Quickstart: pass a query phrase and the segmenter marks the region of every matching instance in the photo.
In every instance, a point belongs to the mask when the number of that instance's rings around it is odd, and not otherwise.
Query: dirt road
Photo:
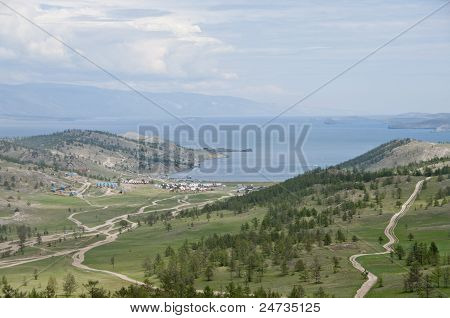
[[[173,210],[172,215],[175,216],[185,207],[192,204],[187,201],[189,196],[187,195],[182,199],[178,200],[179,205],[169,208],[165,208],[146,212],[145,209],[151,206],[155,206],[159,202],[171,199],[177,196],[153,201],[151,205],[141,207],[137,212],[120,216],[109,220],[99,227],[103,227],[108,224],[110,228],[102,233],[107,235],[105,240],[96,242],[77,251],[73,256],[73,260],[72,265],[83,270],[105,273],[114,276],[123,280],[134,284],[143,285],[143,282],[133,279],[123,274],[111,271],[92,268],[83,264],[85,253],[96,247],[114,242],[119,236],[120,234],[114,226],[115,223],[121,220],[127,220],[130,224],[129,229],[133,229],[137,227],[137,223],[128,220],[129,215],[133,216],[145,213]],[[197,207],[201,207],[213,201],[209,200],[195,205]],[[218,198],[221,199],[228,197],[233,194],[229,193],[228,195]],[[93,230],[98,227],[93,228],[86,228],[89,230]]]
[[[383,252],[360,254],[352,255],[349,259],[353,266],[355,268],[359,271],[367,274],[367,279],[357,291],[354,297],[357,298],[363,298],[376,283],[378,279],[376,275],[366,270],[357,260],[359,258],[364,256],[379,255],[389,254],[393,250],[392,246],[399,241],[396,236],[394,231],[399,220],[408,210],[415,200],[420,191],[425,180],[422,180],[417,183],[413,192],[407,200],[402,206],[399,212],[393,215],[384,231],[384,233],[388,239],[387,243],[382,246],[386,250]],[[428,180],[429,178],[425,179]]]
[[[97,247],[114,242],[119,237],[120,233],[119,228],[114,226],[123,219],[129,223],[128,230],[134,230],[139,224],[128,220],[128,216],[134,216],[147,213],[152,213],[166,211],[172,211],[172,215],[175,216],[183,209],[187,207],[201,207],[215,200],[210,200],[195,204],[188,202],[189,195],[184,196],[183,198],[178,200],[178,205],[174,207],[157,209],[148,211],[144,211],[151,206],[156,206],[162,201],[173,199],[180,195],[175,195],[171,197],[152,201],[150,205],[140,207],[136,212],[124,214],[107,220],[102,224],[93,227],[89,227],[75,218],[76,215],[93,211],[84,211],[71,214],[67,219],[74,223],[80,228],[84,229],[84,236],[88,236],[95,235],[99,233],[106,235],[104,240],[95,242],[82,248],[76,249],[71,249],[52,254],[26,258],[0,261],[0,269],[10,267],[16,266],[57,256],[72,254],[72,265],[80,269],[87,271],[99,272],[111,275],[128,282],[141,285],[145,283],[133,279],[123,274],[111,271],[92,268],[83,264],[84,259],[87,252]],[[46,237],[42,236],[44,242],[68,234],[55,234]],[[229,193],[217,199],[220,200],[234,195],[233,193]],[[26,246],[31,246],[35,244],[35,240],[27,242]],[[91,185],[86,184],[83,193]],[[107,205],[98,209],[108,209]],[[81,194],[79,198],[86,201]]]

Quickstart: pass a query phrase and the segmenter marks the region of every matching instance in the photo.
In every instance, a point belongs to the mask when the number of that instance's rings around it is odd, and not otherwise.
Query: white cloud
[[[48,60],[66,60],[67,56],[62,45],[53,39],[50,38],[31,24],[15,14],[2,7],[1,9],[2,17],[0,20],[0,40],[4,46],[8,46],[8,50],[14,52],[12,57],[10,53],[7,58],[14,57],[18,59],[27,59],[36,61],[41,59]],[[16,10],[33,20],[37,16],[38,12],[33,7],[17,6]]]
[[[4,59],[7,60],[12,59],[16,57],[16,54],[10,49],[2,47],[0,47],[0,59]]]
[[[151,17],[138,19],[127,23],[132,27],[142,31],[155,32],[169,32],[178,37],[187,36],[195,34],[198,34],[202,32],[199,26],[191,23],[188,21],[183,21],[182,18],[173,16],[163,16],[161,17]]]
[[[124,19],[116,19],[109,15],[113,8],[125,8],[128,3],[119,5],[110,2],[106,5],[99,2],[90,3],[65,1],[62,6],[43,5],[36,3],[15,3],[10,5],[52,34],[64,41],[110,71],[133,75],[166,76],[170,78],[191,76],[204,78],[211,77],[229,80],[235,79],[236,75],[226,70],[221,70],[214,59],[218,56],[233,51],[232,47],[218,39],[205,34],[197,23],[182,13]],[[40,61],[55,66],[78,68],[85,68],[90,71],[93,67],[83,62],[65,47],[23,19],[3,7],[0,12],[6,14],[0,21],[0,41],[15,54],[7,54],[4,50],[0,56],[0,60],[14,58],[24,63]]]
[[[166,61],[169,45],[166,40],[141,40],[130,43],[118,44],[119,49],[114,53],[110,54],[109,67],[113,68],[114,66],[123,72],[131,74],[167,74],[168,70]]]
[[[111,72],[142,89],[170,91],[185,91],[242,96],[262,101],[269,100],[287,104],[314,89],[437,7],[435,1],[414,1],[405,5],[404,0],[372,0],[363,6],[357,1],[280,1],[255,4],[244,0],[230,2],[225,0],[154,0],[150,2],[138,0],[4,0],[13,7]],[[388,79],[397,76],[395,82],[409,83],[409,87],[422,87],[408,94],[418,100],[427,87],[434,87],[448,75],[450,10],[443,10],[372,57],[322,91],[314,97],[328,96],[322,103],[341,105],[351,104],[359,89],[365,103],[375,109],[379,106],[369,94],[376,94],[387,100],[401,93],[391,91]],[[44,81],[100,85],[111,79],[24,20],[0,5],[0,81]],[[363,88],[369,83],[378,89],[366,93]],[[448,93],[442,93],[442,101],[448,100]],[[350,87],[352,94],[341,94]],[[424,107],[418,101],[416,107]],[[406,108],[415,103],[404,104]]]

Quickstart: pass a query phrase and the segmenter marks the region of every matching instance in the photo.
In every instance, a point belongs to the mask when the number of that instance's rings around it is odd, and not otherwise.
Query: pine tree
[[[324,237],[323,245],[324,244],[326,246],[330,245],[331,243],[331,237],[329,233],[326,233]]]
[[[52,298],[56,297],[57,288],[57,284],[56,279],[52,276],[50,276],[45,290],[47,299],[48,298]]]
[[[289,269],[287,265],[287,261],[285,260],[284,259],[281,265],[281,275],[284,276],[288,275]]]
[[[288,296],[290,298],[301,298],[305,297],[305,292],[304,288],[300,285],[294,285],[294,286]]]
[[[433,289],[431,277],[427,274],[426,274],[420,282],[420,285],[418,291],[417,291],[419,296],[423,297],[428,298],[430,297]]]
[[[203,295],[201,295],[205,298],[213,298],[214,296],[214,292],[209,286],[205,286],[204,290],[203,291]]]
[[[405,251],[401,245],[399,244],[394,247],[394,249],[395,253],[400,261],[401,260],[402,260],[405,255]]]
[[[340,259],[338,257],[334,256],[333,257],[333,272],[336,273],[337,273],[339,268],[340,268]]]
[[[325,292],[323,288],[322,287],[318,287],[320,288],[312,295],[316,298],[327,298],[328,296]]]
[[[449,287],[450,279],[450,267],[446,266],[443,272],[443,286],[444,288],[448,288]]]
[[[214,275],[214,273],[213,266],[210,264],[208,264],[205,270],[205,276],[207,280],[207,281],[211,281]]]
[[[441,287],[440,286],[440,283],[442,275],[442,271],[440,266],[436,266],[432,272],[432,280],[437,288]]]
[[[404,287],[405,291],[410,292],[416,291],[418,290],[420,286],[419,287],[422,277],[422,272],[421,274],[420,264],[416,261],[417,262],[413,262],[410,268],[408,275],[405,277],[404,282]]]
[[[321,269],[322,269],[321,265],[317,256],[314,259],[311,270],[313,274],[314,279],[316,284],[320,284],[321,282]]]
[[[77,284],[74,275],[70,273],[68,273],[65,277],[63,282],[63,286],[62,286],[64,293],[66,297],[70,297],[76,290],[77,288]]]
[[[153,269],[152,263],[149,257],[147,256],[144,260],[142,266],[144,270],[144,277],[150,277],[152,275]]]
[[[378,240],[380,245],[383,243],[383,237],[381,236],[379,236]]]
[[[378,278],[378,288],[384,287],[383,283],[383,279],[380,275]]]
[[[295,270],[296,272],[300,272],[304,271],[306,267],[302,259],[299,259],[295,264]]]
[[[436,266],[439,262],[439,257],[440,259],[439,252],[439,251],[435,243],[436,242],[431,242],[428,252],[428,254],[431,265]]]
[[[338,229],[337,233],[336,234],[336,240],[340,242],[345,242],[346,240],[346,238],[344,234],[341,229]]]

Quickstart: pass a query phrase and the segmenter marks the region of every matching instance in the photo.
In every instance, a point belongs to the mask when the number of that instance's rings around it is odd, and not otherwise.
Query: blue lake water
[[[252,152],[234,152],[228,153],[226,158],[204,161],[198,168],[171,175],[176,178],[183,178],[189,176],[195,179],[214,181],[281,181],[299,174],[303,172],[301,161],[293,145],[304,124],[310,125],[309,133],[303,144],[302,153],[309,168],[330,166],[355,157],[381,144],[394,139],[412,138],[419,140],[435,142],[450,142],[450,132],[436,132],[432,130],[412,129],[388,129],[387,124],[381,120],[354,118],[330,123],[323,118],[313,118],[290,117],[276,120],[272,126],[286,133],[284,141],[280,141],[279,135],[263,136],[259,139],[252,136],[251,131],[248,138],[242,138],[246,125],[251,124],[255,127],[261,127],[269,118],[213,118],[206,119],[194,118],[185,120],[193,127],[194,135],[189,138],[183,135],[179,138],[174,137],[172,132],[168,138],[176,140],[179,144],[194,148],[200,148],[206,145],[212,148],[222,147],[235,149],[252,148]],[[0,136],[21,136],[46,133],[72,128],[102,130],[117,133],[123,133],[129,131],[138,131],[138,127],[147,124],[162,129],[163,124],[159,121],[139,119],[110,119],[106,120],[92,119],[93,120],[59,122],[49,121],[3,121],[0,127]],[[217,140],[207,135],[203,144],[198,141],[199,130],[206,125],[213,127],[232,126],[236,129],[231,137],[218,133]],[[291,126],[295,128],[295,137],[289,136],[288,132]],[[174,123],[169,123],[172,130],[178,125]]]
[[[433,130],[413,129],[388,129],[387,124],[381,121],[352,121],[330,125],[321,120],[300,119],[294,122],[289,118],[277,123],[286,128],[289,124],[297,124],[299,132],[303,124],[310,124],[309,133],[303,144],[302,152],[309,168],[331,166],[353,158],[366,152],[386,142],[396,139],[411,138],[419,140],[435,142],[450,142],[450,132],[437,132]],[[259,143],[251,138],[246,146],[242,148],[237,137],[233,144],[234,149],[251,147],[254,151],[250,153],[228,153],[228,158],[217,159],[213,162],[205,161],[199,167],[192,170],[172,175],[174,177],[184,177],[189,176],[195,179],[213,181],[281,181],[299,174],[304,171],[299,157],[294,154],[294,160],[289,160],[292,156],[292,150],[287,142],[278,143],[276,138],[270,144],[270,149],[265,146],[265,139]],[[283,162],[277,158],[281,156],[287,158]],[[249,171],[253,166],[257,171]],[[214,125],[219,121],[209,122]],[[249,168],[244,170],[244,166]]]

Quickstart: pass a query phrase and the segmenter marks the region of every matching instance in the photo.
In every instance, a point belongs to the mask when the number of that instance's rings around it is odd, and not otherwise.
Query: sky
[[[99,65],[139,90],[157,92],[186,92],[243,97],[270,104],[277,110],[282,110],[317,88],[446,2],[442,0],[375,0],[371,1],[323,0],[267,1],[201,0],[128,1],[46,0],[1,0]],[[443,9],[291,110],[287,115],[307,114],[312,115],[328,114],[345,115],[393,114],[409,112],[449,112],[450,95],[450,4]],[[0,3],[0,83],[64,83],[123,89],[124,87]]]

